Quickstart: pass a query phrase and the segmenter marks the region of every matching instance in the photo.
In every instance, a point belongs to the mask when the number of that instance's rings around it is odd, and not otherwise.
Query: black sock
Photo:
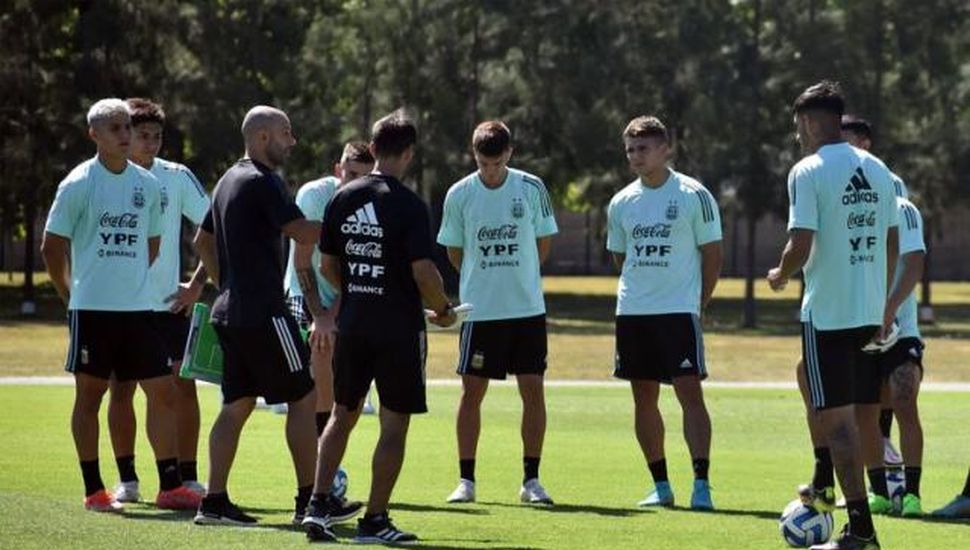
[[[135,459],[134,455],[128,455],[130,456],[116,457],[116,462],[119,473],[120,481],[125,482],[135,482],[139,481],[135,468]]]
[[[918,497],[920,496],[920,484],[922,471],[921,467],[910,467],[908,466],[904,468],[906,493],[911,493]]]
[[[664,458],[656,461],[647,463],[649,470],[655,483],[664,482],[668,482],[668,477],[666,461]]]
[[[304,512],[310,501],[313,491],[313,484],[301,487],[298,487],[297,494],[295,498],[297,512]]]
[[[883,437],[888,439],[891,435],[891,430],[893,419],[893,409],[881,409],[879,421],[880,429]]]
[[[331,411],[325,411],[323,412],[317,412],[315,416],[317,437],[319,438],[322,434],[328,422],[331,415]]]
[[[813,487],[818,490],[828,487],[834,487],[834,468],[832,462],[830,451],[828,447],[818,447],[814,449],[815,461],[815,469],[812,482]]]
[[[874,528],[870,511],[868,505],[867,499],[859,499],[861,500],[847,501],[846,508],[849,519],[849,532],[858,537],[865,539],[871,539],[874,535]]]
[[[476,459],[460,459],[459,462],[460,474],[460,478],[473,482],[475,481],[475,469]]]
[[[962,495],[967,497],[970,498],[970,470],[968,470],[968,473],[964,488],[962,492]]]
[[[166,491],[174,489],[181,485],[181,481],[178,464],[176,458],[170,458],[156,461],[159,478],[160,491]]]
[[[209,492],[203,499],[206,502],[212,504],[217,504],[228,503],[229,501],[228,492],[217,493],[213,493]]]
[[[524,477],[523,483],[531,479],[537,479],[539,476],[540,457],[530,457],[527,456],[523,457]]]
[[[709,459],[694,459],[692,462],[695,479],[700,480],[708,480],[708,475],[710,462]]]
[[[312,503],[316,502],[317,503],[326,503],[329,498],[329,493],[312,493],[310,501]]]
[[[198,481],[197,468],[197,461],[187,461],[181,462],[180,460],[179,465],[180,476],[183,482],[186,481]]]
[[[369,521],[378,520],[383,519],[387,517],[387,512],[372,513],[368,512],[364,514],[364,520]]]
[[[889,498],[888,486],[886,476],[886,469],[883,467],[873,468],[867,469],[867,473],[871,490],[875,494],[887,498]]]
[[[99,460],[95,459],[90,461],[80,461],[80,466],[85,487],[85,496],[89,496],[105,488],[100,473]]]

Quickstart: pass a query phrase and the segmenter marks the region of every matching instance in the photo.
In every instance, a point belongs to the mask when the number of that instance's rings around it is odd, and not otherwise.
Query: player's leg
[[[677,377],[673,379],[674,390],[682,409],[684,435],[691,456],[695,479],[695,486],[691,504],[692,508],[709,510],[714,508],[710,496],[708,478],[710,460],[711,434],[711,422],[704,400],[700,378],[694,375]]]
[[[544,375],[547,365],[547,332],[545,314],[532,317],[503,321],[505,336],[510,343],[508,347],[508,373],[516,375],[518,388],[523,406],[523,411],[520,430],[523,443],[523,484],[520,490],[520,500],[528,503],[549,505],[553,504],[553,500],[539,481],[539,470],[546,427],[546,411],[544,391]]]
[[[460,480],[457,487],[446,500],[452,503],[471,502],[475,501],[475,472],[477,449],[481,426],[481,405],[489,384],[489,378],[467,374],[462,376],[462,392],[459,403],[456,418],[456,434],[458,447]]]
[[[899,452],[893,444],[891,438],[891,433],[893,418],[893,409],[891,399],[891,391],[889,385],[887,384],[883,386],[880,398],[881,400],[881,408],[879,416],[879,427],[883,442],[883,462],[888,467],[897,467],[903,465],[903,459]]]
[[[920,484],[922,472],[923,434],[917,403],[923,370],[920,365],[910,359],[894,369],[889,377],[892,399],[892,406],[898,420],[903,462],[905,466],[905,481],[906,487],[902,505],[902,515],[910,517],[922,515]]]
[[[380,425],[380,435],[372,458],[372,483],[367,505],[367,511],[368,515],[386,514],[391,493],[398,477],[403,463],[407,433],[409,428],[410,414],[395,412],[386,407],[382,406],[379,413]]]
[[[634,422],[635,434],[654,482],[655,488],[644,500],[638,503],[641,506],[673,506],[674,496],[669,481],[665,457],[664,444],[665,431],[663,419],[659,409],[659,400],[660,382],[652,380],[630,380],[634,401]]]
[[[197,462],[198,444],[200,433],[200,411],[195,380],[182,378],[177,375],[182,365],[180,361],[173,365],[173,379],[175,395],[177,446],[180,473],[183,485],[202,496],[205,494],[205,488],[198,480]]]
[[[812,405],[810,392],[807,380],[804,360],[800,359],[796,366],[796,378],[806,411],[806,420],[815,458],[814,469],[811,483],[799,487],[799,495],[803,502],[824,511],[830,511],[834,509],[836,504],[834,487],[835,483],[835,475],[829,448],[823,437],[822,430],[817,412]]]
[[[137,383],[132,381],[120,383],[113,376],[109,383],[109,395],[107,417],[110,437],[120,480],[114,491],[115,498],[120,502],[137,502],[140,498],[138,479],[135,466],[135,443],[137,422],[133,402]]]
[[[85,508],[97,511],[121,511],[121,505],[116,502],[111,494],[106,491],[100,474],[98,449],[99,427],[98,415],[103,397],[108,388],[108,380],[100,378],[81,372],[75,372],[75,397],[71,421],[72,432],[85,487]]]
[[[332,344],[319,348],[311,348],[310,353],[311,367],[314,375],[315,391],[315,417],[316,433],[318,437],[322,435],[323,431],[329,420],[334,404],[333,381],[333,370],[332,366],[333,356]]]

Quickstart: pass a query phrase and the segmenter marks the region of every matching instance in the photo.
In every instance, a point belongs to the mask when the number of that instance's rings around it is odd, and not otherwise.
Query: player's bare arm
[[[539,264],[541,265],[545,263],[551,253],[552,241],[551,235],[546,237],[542,237],[537,239],[537,245]]]
[[[319,241],[321,229],[321,223],[317,221],[311,221],[303,218],[299,218],[289,222],[282,227],[282,232],[288,237],[300,244],[314,245]]]
[[[193,244],[204,268],[215,285],[218,287],[219,275],[219,267],[215,239],[213,234],[206,231],[200,227],[196,234]]]
[[[616,267],[617,271],[622,272],[622,269],[625,262],[625,253],[620,253],[612,252],[612,257],[615,268]]]
[[[338,257],[326,254],[322,254],[321,261],[321,272],[327,282],[335,289],[341,289],[341,284],[340,265]]]
[[[314,319],[320,318],[326,315],[326,309],[322,304],[315,274],[313,273],[312,258],[314,248],[314,244],[303,244],[298,242],[295,247],[294,252],[294,264],[298,282],[304,298],[304,302],[309,310]]]
[[[429,322],[442,326],[449,326],[454,323],[455,315],[444,289],[441,276],[433,262],[428,259],[423,259],[412,262],[412,274],[416,282],[423,301],[435,314],[428,318]]]
[[[887,301],[887,310],[896,313],[900,306],[915,289],[916,285],[922,278],[924,269],[925,255],[924,251],[919,250],[905,254],[902,259],[902,272],[900,275],[899,283],[893,288]]]
[[[149,255],[149,265],[152,265],[158,257],[159,253],[161,238],[159,235],[154,237],[150,237],[148,241]]]
[[[707,243],[699,247],[701,254],[702,264],[701,268],[702,272],[701,310],[703,311],[707,306],[712,296],[718,281],[722,266],[723,260],[723,256],[722,241],[718,240],[713,242]]]
[[[887,232],[887,299],[884,311],[881,333],[883,337],[889,332],[889,328],[895,319],[898,305],[890,310],[891,305],[889,300],[892,295],[893,283],[895,279],[895,272],[899,255],[899,235],[898,226],[890,226]]]
[[[456,270],[460,272],[463,259],[463,249],[456,247],[448,247],[446,248],[449,261]]]
[[[180,283],[178,289],[172,294],[166,298],[166,302],[170,304],[169,311],[173,313],[187,312],[192,305],[200,300],[208,275],[204,266],[201,261],[189,281],[185,283]]]
[[[45,232],[41,247],[41,251],[52,283],[58,295],[66,305],[70,300],[71,275],[70,270],[69,254],[71,243],[70,239],[49,232]]]
[[[780,291],[784,289],[789,279],[803,267],[809,257],[814,237],[814,231],[806,229],[793,229],[790,233],[789,239],[783,252],[779,266],[769,270],[767,277],[769,284],[774,291]]]

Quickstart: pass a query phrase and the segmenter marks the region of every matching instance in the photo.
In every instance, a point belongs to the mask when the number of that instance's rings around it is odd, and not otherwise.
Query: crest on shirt
[[[143,188],[139,187],[135,187],[134,192],[132,198],[132,203],[135,208],[140,209],[145,206],[145,198]]]
[[[679,212],[677,202],[672,200],[668,204],[666,211],[666,219],[672,221],[677,219]]]
[[[511,213],[514,218],[519,219],[524,217],[525,211],[523,203],[521,198],[513,198],[512,201]]]
[[[162,213],[164,213],[169,203],[169,198],[167,192],[167,188],[163,186],[160,189],[160,206]]]

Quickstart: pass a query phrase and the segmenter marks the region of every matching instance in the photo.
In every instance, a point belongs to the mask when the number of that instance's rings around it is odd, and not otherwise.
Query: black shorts
[[[505,379],[507,374],[522,375],[543,375],[547,366],[547,339],[546,316],[542,315],[523,318],[467,322],[462,324],[459,346],[460,352],[457,373],[493,379]]]
[[[148,379],[172,374],[162,340],[154,322],[153,311],[115,311],[69,310],[70,340],[65,370],[74,374],[82,373],[106,380],[113,376],[120,382]]]
[[[841,330],[818,331],[810,322],[803,322],[802,337],[802,351],[812,405],[817,411],[854,404],[876,404],[880,402],[881,377],[878,366],[878,356],[863,352],[862,348],[872,339],[879,327],[867,326]]]
[[[355,410],[368,392],[372,380],[375,381],[381,406],[398,413],[411,414],[427,412],[425,368],[427,346],[425,331],[400,335],[348,333],[337,332],[333,361],[334,375],[334,402]]]
[[[614,377],[627,380],[649,380],[671,384],[675,377],[694,375],[703,380],[707,375],[704,353],[703,335],[698,316],[688,313],[673,313],[652,315],[621,315],[616,317],[616,345]]]
[[[191,321],[186,315],[168,312],[154,311],[153,316],[155,325],[163,344],[169,367],[173,366],[181,362],[185,351]]]
[[[916,365],[922,373],[923,369],[922,359],[923,357],[924,343],[918,338],[914,337],[906,337],[898,340],[893,347],[884,353],[876,356],[876,359],[880,373],[883,379],[888,379],[894,371],[905,364],[910,363]]]
[[[286,300],[287,306],[290,313],[301,329],[308,330],[312,322],[312,316],[306,306],[303,296],[289,296]]]
[[[269,318],[262,327],[239,327],[214,324],[224,356],[222,388],[224,403],[228,404],[241,398],[262,396],[268,404],[298,401],[314,389],[309,367],[309,350],[301,338],[297,323],[288,315]]]

